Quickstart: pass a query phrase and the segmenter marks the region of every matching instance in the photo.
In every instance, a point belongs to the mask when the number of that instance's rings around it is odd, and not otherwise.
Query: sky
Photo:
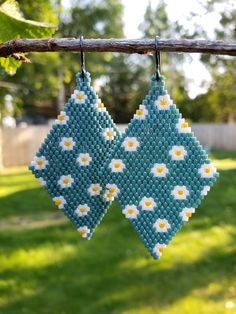
[[[186,20],[190,12],[194,12],[200,15],[197,22],[207,30],[209,38],[214,38],[214,27],[218,24],[220,17],[216,12],[211,13],[206,15],[202,7],[199,3],[199,0],[178,0],[178,4],[176,7],[177,0],[166,0],[167,6],[167,12],[170,19],[174,21],[177,20],[182,24],[189,28],[193,27],[193,22]],[[123,4],[124,8],[123,23],[124,21],[124,32],[126,37],[131,39],[140,38],[142,34],[139,30],[138,27],[143,20],[146,7],[150,1],[153,8],[158,4],[158,0],[121,0]],[[188,81],[189,95],[192,98],[196,97],[197,95],[206,91],[204,87],[201,86],[203,81],[210,82],[211,78],[209,73],[203,64],[199,60],[199,54],[192,54],[192,60],[188,63],[184,64],[184,70]],[[62,0],[62,4],[67,8],[70,4],[70,0]]]

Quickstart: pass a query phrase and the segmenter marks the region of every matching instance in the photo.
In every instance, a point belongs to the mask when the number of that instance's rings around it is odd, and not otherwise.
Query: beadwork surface
[[[83,238],[89,239],[97,225],[105,213],[108,205],[101,193],[104,183],[102,177],[98,174],[101,168],[112,148],[120,138],[119,132],[105,108],[103,104],[90,86],[90,75],[87,71],[83,80],[81,73],[76,74],[77,84],[76,89],[65,106],[64,110],[58,116],[44,142],[29,167],[39,181],[45,188],[59,209],[62,209],[65,214],[75,226]]]
[[[163,76],[158,84],[153,76],[151,82],[151,89],[129,124],[125,132],[111,154],[104,168],[104,173],[107,183],[105,194],[114,192],[115,199],[118,201],[123,213],[131,223],[154,258],[159,258],[168,243],[185,222],[189,220],[194,211],[215,181],[218,174],[210,162],[206,153],[192,133],[190,128],[172,102],[164,87],[164,80]],[[112,185],[113,191],[109,190]]]

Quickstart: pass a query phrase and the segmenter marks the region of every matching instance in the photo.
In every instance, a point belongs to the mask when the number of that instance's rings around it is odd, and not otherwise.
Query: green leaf
[[[43,23],[24,19],[20,13],[18,3],[14,0],[8,0],[0,6],[0,42],[3,42],[12,39],[29,37],[31,38],[44,37],[51,36],[56,30],[56,26],[51,24]]]
[[[8,40],[20,38],[27,38],[25,37],[34,38],[51,37],[57,29],[55,25],[28,20],[24,19],[20,11],[17,1],[13,0],[6,0],[0,7],[0,43]],[[13,75],[23,62],[11,58],[0,58],[0,64],[5,70],[8,74]]]
[[[15,60],[14,58],[10,57],[8,58],[0,58],[0,63],[1,67],[3,67],[7,74],[8,73],[10,75],[14,75],[19,67],[21,66],[22,62],[22,61]]]

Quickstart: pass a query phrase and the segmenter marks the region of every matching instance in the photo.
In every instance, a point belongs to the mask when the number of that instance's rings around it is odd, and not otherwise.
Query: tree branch
[[[52,52],[56,51],[75,52],[80,52],[80,40],[73,38],[51,38],[49,39],[23,39],[11,40],[4,43],[0,44],[0,57],[9,57],[15,53],[34,52]],[[219,41],[197,40],[189,40],[185,39],[181,40],[169,39],[157,39],[158,47],[159,51],[199,53],[204,53],[236,56],[236,41]],[[133,53],[146,54],[152,52],[155,48],[155,39],[83,39],[83,48],[84,52],[112,52]]]

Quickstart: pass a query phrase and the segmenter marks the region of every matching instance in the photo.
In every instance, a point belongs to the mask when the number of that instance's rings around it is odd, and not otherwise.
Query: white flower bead
[[[112,159],[109,165],[109,169],[110,168],[112,172],[116,173],[123,172],[123,171],[125,167],[125,165],[122,160],[118,159]]]
[[[176,124],[176,128],[177,128],[179,133],[191,133],[191,129],[188,124],[189,123],[184,120],[186,119],[181,118],[183,119],[179,119],[178,123]]]
[[[39,178],[37,178],[39,182],[42,186],[46,186],[46,181],[41,177]]]
[[[92,160],[92,159],[88,153],[80,153],[77,158],[77,163],[78,161],[79,166],[88,166]]]
[[[66,204],[66,201],[64,197],[62,196],[57,196],[59,197],[54,197],[53,200],[54,204],[60,209],[63,209],[65,204]]]
[[[171,226],[167,219],[159,219],[161,218],[157,219],[153,226],[157,232],[163,233],[164,232],[168,232],[168,229],[172,228],[171,227]]]
[[[31,167],[32,165],[35,169],[36,170],[44,170],[47,166],[49,163],[44,156],[40,156],[40,157],[35,156],[32,162],[31,163]]]
[[[178,161],[180,160],[184,160],[184,159],[187,154],[187,152],[183,146],[173,146],[171,150],[169,152],[170,157],[171,155],[172,160]]]
[[[153,249],[153,253],[157,256],[159,257],[162,256],[164,249],[167,247],[166,244],[157,243]]]
[[[142,208],[142,210],[147,211],[153,211],[156,206],[156,204],[153,198],[149,197],[143,197],[141,201],[140,200],[140,205]]]
[[[140,105],[138,110],[137,108],[135,115],[134,113],[134,119],[143,120],[145,119],[148,114],[148,110],[146,109],[145,105]]]
[[[61,111],[59,115],[58,115],[56,120],[55,120],[54,124],[65,125],[69,119],[69,115],[68,117],[66,113],[67,112]]]
[[[102,188],[101,188],[100,184],[96,183],[97,184],[91,184],[89,188],[88,189],[88,193],[92,196],[96,196],[100,194]]]
[[[125,216],[126,218],[131,219],[136,219],[138,214],[139,214],[139,212],[136,206],[134,205],[126,205],[124,209],[123,208],[122,212]]]
[[[61,188],[67,188],[71,187],[71,186],[74,181],[74,180],[71,175],[62,175],[58,181],[58,185],[59,184]]]
[[[73,150],[73,148],[75,145],[75,143],[72,137],[63,137],[60,142],[59,145],[62,149],[62,150],[67,151]]]
[[[87,98],[88,98],[86,94],[85,95],[84,91],[75,90],[71,97],[72,97],[72,98],[76,104],[84,104]]]
[[[165,164],[162,163],[162,164],[155,163],[152,169],[151,168],[151,172],[154,176],[155,177],[166,177],[166,176],[169,172],[169,171]]]
[[[104,135],[105,140],[112,140],[114,139],[116,135],[116,131],[112,128],[105,128],[103,132],[103,137]]]
[[[171,105],[173,104],[173,101],[171,100],[169,95],[159,95],[156,101],[155,100],[155,104],[159,110],[169,110]]]
[[[96,108],[98,112],[106,112],[106,107],[105,109],[104,103],[101,102],[101,99],[97,99],[96,103],[95,104],[95,108]]]
[[[195,209],[193,208],[185,208],[179,213],[181,214],[179,214],[183,221],[185,222],[189,221],[189,218],[193,215],[191,214],[195,213]]]
[[[80,227],[77,229],[79,233],[82,238],[88,238],[90,233],[90,229],[86,226],[81,226],[83,227]]]
[[[189,193],[188,189],[184,186],[175,186],[171,193],[171,194],[175,199],[180,200],[184,200],[188,197]]]
[[[137,151],[138,147],[139,147],[139,143],[137,139],[138,138],[132,137],[126,137],[123,142],[121,146],[123,147],[125,151],[131,152],[133,151]]]
[[[82,204],[80,205],[76,208],[75,213],[80,217],[87,215],[90,210],[89,206],[86,204]]]
[[[198,171],[198,172],[202,178],[210,178],[214,177],[215,172],[216,174],[216,169],[212,164],[208,163],[204,164],[203,164]]]
[[[201,192],[202,197],[203,196],[206,196],[210,190],[210,186],[204,186]]]

